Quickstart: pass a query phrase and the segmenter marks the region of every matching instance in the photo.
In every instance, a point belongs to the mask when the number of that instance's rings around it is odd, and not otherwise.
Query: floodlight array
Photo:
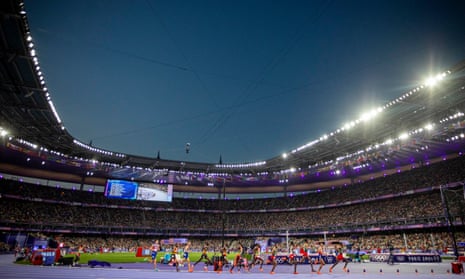
[[[258,162],[247,163],[233,164],[216,164],[215,167],[218,168],[226,168],[230,169],[237,168],[248,168],[259,167],[265,165],[266,165],[266,161],[262,161]]]
[[[57,122],[61,125],[61,130],[66,128],[62,125],[62,121],[56,109],[54,104],[51,99],[48,89],[46,86],[45,78],[44,78],[39,62],[36,49],[34,48],[34,44],[32,36],[29,30],[27,21],[26,12],[24,8],[24,3],[20,3],[20,11],[19,13],[24,22],[27,29],[25,35],[26,35],[25,39],[27,43],[27,46],[29,53],[34,65],[34,69],[37,76],[42,91]]]
[[[346,123],[342,127],[328,134],[330,135],[325,134],[319,138],[314,140],[291,151],[290,153],[294,154],[311,147],[321,142],[328,140],[328,138],[349,130],[363,123],[370,121],[375,118],[390,107],[402,102],[413,95],[418,94],[424,89],[435,86],[440,82],[444,80],[447,76],[451,74],[451,71],[447,71],[425,80],[424,84],[416,87],[405,93],[401,96],[391,101],[383,106],[362,114],[360,118]],[[336,158],[336,161],[339,161],[349,159],[362,153],[370,151],[374,148],[378,149],[382,145],[391,145],[397,141],[407,139],[412,135],[421,132],[425,130],[429,131],[433,128],[434,124],[427,124],[425,127],[416,129],[412,131],[400,134],[398,138],[392,139],[386,139],[383,143],[379,144],[378,143],[368,147],[364,150],[360,150],[350,154]],[[325,166],[333,164],[333,160],[327,160],[329,161],[317,163],[308,167],[311,168],[321,166]],[[445,117],[440,123],[463,116],[460,112],[453,116]],[[283,153],[281,158],[285,159],[288,157],[288,153]]]
[[[98,153],[109,156],[114,156],[122,158],[126,157],[126,155],[121,153],[116,153],[98,148],[85,144],[75,139],[73,139],[73,143],[81,147],[90,151]]]
[[[361,124],[369,121],[375,118],[383,112],[390,107],[395,105],[403,101],[408,98],[414,94],[419,94],[423,89],[437,85],[440,82],[446,77],[451,74],[451,71],[446,71],[426,80],[422,85],[416,87],[405,93],[401,96],[393,100],[381,107],[376,108],[362,114],[360,118],[346,123],[341,127],[335,131],[331,132],[329,135],[325,134],[318,139],[312,141],[304,145],[292,150],[291,153],[296,153],[328,139],[330,136],[334,136],[343,132],[351,129]]]
[[[26,140],[22,139],[18,139],[18,142],[23,145],[28,146],[30,148],[34,149],[38,149],[38,145],[30,142]]]

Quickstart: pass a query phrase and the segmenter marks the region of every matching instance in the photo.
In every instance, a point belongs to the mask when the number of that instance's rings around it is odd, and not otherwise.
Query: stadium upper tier
[[[220,184],[244,186],[252,184],[269,185],[292,185],[320,181],[326,181],[338,176],[352,178],[369,171],[395,168],[403,165],[428,163],[431,159],[462,152],[465,144],[464,134],[465,124],[465,60],[457,64],[421,84],[399,93],[399,97],[373,110],[359,119],[355,119],[344,126],[304,145],[264,161],[232,164],[178,161],[166,159],[131,155],[92,146],[78,140],[67,131],[55,109],[34,46],[33,34],[31,34],[24,3],[16,0],[1,1],[0,34],[0,125],[2,160],[9,158],[15,162],[25,158],[11,159],[12,155],[19,151],[28,156],[44,157],[58,164],[58,169],[63,169],[63,165],[80,166],[87,165],[80,170],[98,176],[110,177],[166,183],[216,186]],[[59,161],[67,163],[59,165]]]

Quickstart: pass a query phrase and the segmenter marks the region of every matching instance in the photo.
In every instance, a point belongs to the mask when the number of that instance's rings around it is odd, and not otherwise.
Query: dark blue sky
[[[72,1],[26,0],[25,5],[40,64],[52,98],[65,126],[75,138],[101,148],[132,154],[155,157],[159,151],[162,158],[167,159],[217,163],[221,154],[224,163],[260,161],[279,155],[342,127],[346,122],[357,119],[362,112],[380,106],[422,83],[426,77],[444,70],[465,58],[465,1],[377,1],[215,0],[124,1],[106,0]],[[188,141],[191,145],[189,155],[184,151]]]

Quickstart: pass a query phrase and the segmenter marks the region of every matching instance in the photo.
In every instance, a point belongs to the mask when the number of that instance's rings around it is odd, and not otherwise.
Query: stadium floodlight
[[[346,123],[343,127],[344,130],[348,130],[355,126],[355,121],[351,121],[350,123]]]
[[[1,127],[0,128],[0,136],[3,137],[4,137],[8,135],[8,131]]]
[[[433,125],[429,123],[430,124],[425,125],[425,127],[424,128],[429,131],[433,129]]]
[[[408,133],[403,133],[399,135],[399,139],[402,140],[404,140],[408,138],[409,137]]]
[[[445,77],[445,73],[441,73],[443,74],[439,74],[433,77],[428,78],[425,82],[425,85],[431,87],[436,85]]]
[[[379,114],[379,109],[372,109],[371,111],[364,113],[361,115],[360,120],[364,122],[368,121],[372,119],[377,116],[378,112]]]
[[[288,155],[286,154],[288,153],[283,153],[282,156],[283,159],[286,159]]]

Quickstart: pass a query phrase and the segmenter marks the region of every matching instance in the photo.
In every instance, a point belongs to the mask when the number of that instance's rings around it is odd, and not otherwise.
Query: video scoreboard
[[[165,202],[171,202],[172,200],[173,184],[165,184],[145,183],[147,182],[140,183],[132,181],[122,180],[118,180],[108,179],[106,185],[105,191],[104,193],[106,197],[111,198],[134,200],[160,201]]]

